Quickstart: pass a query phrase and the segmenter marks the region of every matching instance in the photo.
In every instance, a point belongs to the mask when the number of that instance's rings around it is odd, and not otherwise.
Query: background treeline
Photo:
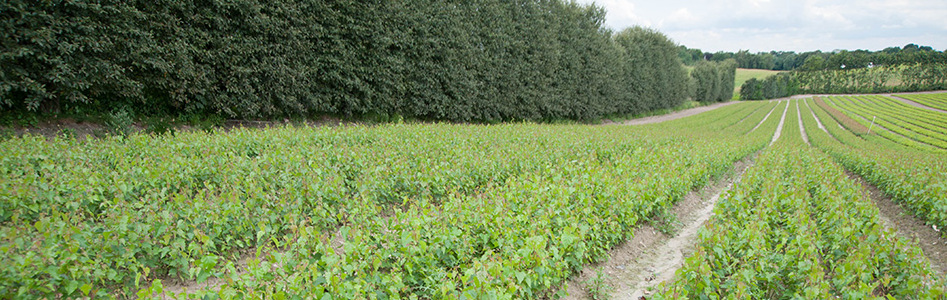
[[[698,49],[691,49],[684,46],[679,46],[679,56],[686,65],[694,65],[701,60],[722,61],[730,59],[736,60],[739,68],[775,70],[833,70],[867,68],[868,66],[925,64],[938,63],[947,63],[947,53],[935,50],[929,46],[919,46],[915,44],[909,44],[902,47],[890,47],[880,51],[854,50],[856,51],[839,50],[831,52],[814,51],[799,53],[791,51],[778,51],[751,53],[746,50],[739,51],[735,53],[722,51],[713,53],[705,53]]]
[[[740,97],[745,100],[757,100],[778,98],[801,94],[851,94],[909,92],[939,90],[947,90],[947,63],[937,63],[921,64],[915,64],[839,70],[823,70],[783,72],[768,77],[763,80],[749,79],[741,86]]]
[[[634,27],[615,33],[603,28],[605,10],[568,1],[491,1],[360,1],[350,0],[314,1],[289,0],[177,1],[45,1],[11,0],[0,3],[0,110],[15,111],[87,113],[127,110],[146,115],[212,114],[233,118],[272,118],[328,114],[342,116],[395,116],[454,121],[503,121],[510,120],[593,119],[610,115],[628,115],[677,106],[693,95],[695,83],[689,78],[678,57],[677,45],[657,31]]]

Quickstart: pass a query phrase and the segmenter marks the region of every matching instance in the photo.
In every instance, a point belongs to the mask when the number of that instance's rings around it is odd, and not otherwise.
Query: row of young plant
[[[909,105],[903,102],[890,97],[877,95],[864,95],[860,96],[834,97],[830,99],[841,98],[846,98],[850,99],[852,103],[858,106],[857,108],[874,116],[883,116],[900,126],[911,130],[920,132],[933,138],[942,138],[943,135],[947,135],[947,121],[942,118],[944,114],[926,109]]]
[[[947,93],[934,93],[932,94],[902,94],[896,96],[903,98],[916,102],[929,107],[942,110],[947,110]]]
[[[764,146],[764,134],[733,138],[713,137],[731,132],[747,132],[762,119],[758,103],[728,107],[702,117],[704,128],[688,129],[689,123],[656,128],[516,125],[484,126],[452,125],[399,125],[372,127],[239,129],[227,132],[186,132],[171,136],[133,135],[95,140],[25,136],[0,142],[0,207],[0,297],[146,297],[159,295],[168,278],[203,281],[216,276],[224,285],[196,293],[229,297],[274,297],[284,293],[301,297],[368,297],[375,294],[393,297],[457,297],[473,295],[520,298],[543,296],[582,265],[604,257],[607,249],[633,235],[637,223],[665,210],[692,188],[725,171],[735,161]],[[728,114],[747,113],[745,122],[735,123]]]
[[[680,146],[664,141],[654,149],[639,149],[631,153],[587,156],[596,157],[591,164],[582,160],[563,162],[562,168],[554,168],[508,181],[506,185],[486,190],[480,195],[454,198],[438,206],[427,201],[416,202],[388,219],[346,228],[346,241],[358,241],[345,248],[339,263],[328,264],[312,254],[320,249],[319,245],[303,246],[282,257],[271,257],[271,262],[244,273],[230,273],[231,278],[221,291],[198,291],[196,296],[221,294],[225,297],[270,297],[299,286],[316,286],[311,290],[295,290],[288,296],[321,297],[326,293],[349,298],[375,293],[382,297],[413,295],[436,298],[534,298],[542,296],[554,297],[562,280],[586,263],[603,258],[607,249],[631,236],[634,227],[651,213],[665,209],[689,189],[685,186],[702,185],[708,174],[721,172],[753,146],[745,145],[734,148],[737,152],[723,152],[722,148],[702,154],[676,149]],[[350,285],[319,285],[322,281],[333,282],[318,265],[355,272],[337,276],[348,276]],[[446,266],[441,254],[476,253],[468,264]],[[693,177],[691,170],[707,167],[703,159],[722,160],[712,172]],[[428,274],[421,286],[405,283],[412,273]],[[705,123],[711,131],[731,126],[729,119]],[[291,270],[273,269],[270,265],[310,266]],[[667,161],[685,157],[683,166]],[[378,269],[377,262],[392,267]],[[262,278],[277,278],[281,280],[266,282]],[[379,277],[393,280],[377,283]],[[763,135],[756,135],[756,141],[762,141]],[[596,149],[591,144],[584,149]]]
[[[723,197],[715,209],[715,215],[700,234],[700,241],[694,254],[688,258],[673,280],[662,285],[653,299],[706,298],[724,298],[745,299],[756,298],[859,299],[871,297],[919,298],[936,298],[944,296],[945,285],[932,271],[919,249],[908,245],[880,225],[877,210],[861,191],[858,183],[846,177],[842,167],[832,161],[831,157],[802,143],[795,104],[791,105],[781,137],[775,144],[762,152],[740,182]],[[807,124],[806,132],[821,129]]]
[[[879,136],[871,135],[856,135],[838,126],[832,118],[819,106],[811,106],[815,115],[824,125],[825,131],[818,129],[813,130],[814,125],[806,123],[807,132],[810,132],[810,140],[813,145],[831,155],[837,162],[874,185],[929,224],[942,228],[947,224],[947,155],[944,151],[936,150],[930,151],[902,145]]]
[[[947,149],[947,123],[944,119],[944,114],[914,107],[884,96],[843,96],[841,97],[825,97],[823,100],[839,109],[852,114],[854,119],[869,127],[875,126],[875,131],[886,137],[897,135],[912,141],[907,144],[921,143],[943,149]]]
[[[869,127],[873,126],[871,121],[857,115],[849,115],[827,103],[823,99],[823,97],[815,97],[813,102],[821,110],[825,111],[831,118],[835,120],[835,124],[847,130],[856,135],[866,138],[870,136],[879,137],[886,139],[904,146],[930,151],[937,150],[933,146],[913,140],[909,138],[884,129],[880,127],[869,132]]]

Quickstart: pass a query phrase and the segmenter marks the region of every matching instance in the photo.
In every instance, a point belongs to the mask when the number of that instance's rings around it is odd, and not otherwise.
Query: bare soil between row
[[[693,253],[700,228],[713,214],[713,209],[720,196],[734,185],[753,162],[755,154],[735,163],[730,171],[699,190],[690,192],[672,208],[671,213],[670,224],[660,224],[646,223],[637,229],[633,238],[609,251],[609,260],[589,265],[567,282],[568,295],[562,299],[591,299],[586,284],[598,276],[600,271],[603,275],[603,284],[612,291],[610,299],[639,299],[650,294],[650,289],[665,281],[672,279],[677,269],[681,267],[684,259]],[[654,226],[672,226],[673,235],[664,234]]]
[[[929,225],[910,214],[909,210],[903,208],[891,198],[878,188],[870,184],[858,175],[846,170],[848,177],[862,185],[863,191],[879,209],[879,216],[886,228],[896,231],[898,236],[919,246],[930,262],[932,269],[941,276],[947,275],[947,240],[939,232],[940,228]]]

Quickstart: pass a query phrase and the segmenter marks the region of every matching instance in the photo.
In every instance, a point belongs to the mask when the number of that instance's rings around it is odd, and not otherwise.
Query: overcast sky
[[[816,50],[831,51],[837,49],[854,50],[858,49],[877,50],[892,46],[902,46],[909,43],[931,46],[940,51],[947,49],[947,0],[829,0],[825,1],[807,0],[680,0],[576,0],[581,3],[596,3],[608,10],[606,26],[617,30],[636,25],[654,28],[664,33],[676,42],[691,48],[698,48],[706,52],[749,50],[753,52],[781,50],[802,52]]]

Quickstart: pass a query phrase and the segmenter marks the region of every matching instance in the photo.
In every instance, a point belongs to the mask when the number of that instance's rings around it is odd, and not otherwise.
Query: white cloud
[[[902,46],[908,43],[928,45],[940,50],[947,48],[947,0],[800,0],[707,0],[655,1],[633,0],[577,0],[581,3],[596,2],[608,10],[606,25],[618,30],[635,25],[651,27],[662,31],[678,43],[707,51],[736,51],[744,48],[753,51],[787,50],[798,51],[846,49],[863,49],[878,50],[892,46]]]
[[[692,25],[696,24],[699,19],[686,8],[680,8],[672,13],[666,18],[661,20],[658,24],[658,27],[665,27],[662,25],[668,23],[673,24],[677,24],[680,26],[685,24]]]

